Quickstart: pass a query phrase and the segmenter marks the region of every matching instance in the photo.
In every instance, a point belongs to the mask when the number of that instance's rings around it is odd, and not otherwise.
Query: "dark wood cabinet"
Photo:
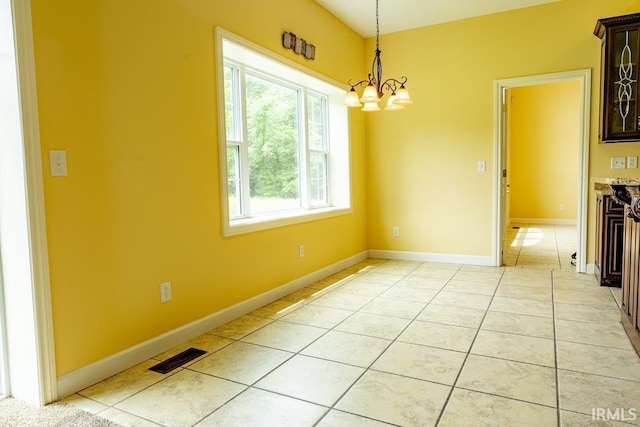
[[[640,357],[640,178],[607,178],[606,180],[611,189],[610,197],[619,203],[624,204],[623,211],[623,229],[621,295],[620,307],[621,311],[621,322],[632,344]]]
[[[640,83],[638,78],[640,47],[640,13],[615,17],[599,19],[593,33],[602,40],[601,97],[600,106],[600,141],[605,142],[625,142],[640,141],[640,98],[638,94]]]
[[[624,206],[613,199],[610,195],[601,193],[597,196],[596,219],[596,243],[595,274],[601,286],[605,286],[620,287],[622,275],[622,258],[623,246],[624,224],[623,216],[624,210]]]
[[[640,222],[636,222],[633,218],[625,215],[624,220],[625,235],[624,240],[623,254],[622,295],[621,308],[622,312],[621,321],[637,353],[640,355],[640,318],[639,314],[640,280]]]

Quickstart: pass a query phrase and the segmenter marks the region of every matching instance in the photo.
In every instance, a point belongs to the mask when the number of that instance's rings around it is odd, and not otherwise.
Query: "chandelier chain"
[[[376,49],[379,50],[379,0],[376,0]]]

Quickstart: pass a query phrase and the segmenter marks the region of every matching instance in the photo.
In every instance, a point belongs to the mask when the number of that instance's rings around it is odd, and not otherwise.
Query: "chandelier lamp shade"
[[[404,75],[400,79],[392,78],[388,78],[383,81],[382,72],[381,51],[379,47],[379,0],[376,0],[376,48],[371,70],[366,79],[353,83],[349,80],[350,89],[347,93],[344,103],[347,107],[362,107],[362,111],[368,112],[380,110],[379,103],[385,94],[385,92],[389,93],[387,104],[384,110],[399,110],[412,103],[409,93],[405,86],[408,79]],[[364,87],[361,98],[358,94],[356,87]]]

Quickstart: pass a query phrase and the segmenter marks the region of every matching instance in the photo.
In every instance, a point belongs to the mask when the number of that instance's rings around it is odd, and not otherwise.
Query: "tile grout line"
[[[363,371],[353,382],[330,406],[325,412],[313,425],[314,427],[318,425],[332,410],[336,410],[335,406],[340,402],[343,398],[368,371],[379,358],[383,354],[387,351],[390,346],[396,341],[391,339],[389,343],[376,359],[371,362],[368,367],[363,368]],[[340,322],[331,329],[332,330],[360,311],[367,303],[353,312],[349,317]],[[378,297],[399,282],[400,280],[376,295],[371,301]],[[417,268],[416,267],[408,273],[403,275],[403,279]],[[384,262],[371,269],[373,270],[384,263]],[[372,418],[366,417],[366,418],[378,421]],[[362,416],[358,414],[352,414],[352,415]],[[336,363],[342,363],[340,362],[332,361]],[[352,412],[344,411],[343,412],[351,413]],[[418,265],[424,264],[422,263]]]
[[[559,268],[562,269],[562,263],[560,254],[560,250],[558,246],[558,242],[555,223],[553,226],[554,241]],[[553,286],[553,271],[552,273],[552,288]]]
[[[523,245],[522,242],[519,242],[517,255],[515,260],[514,263],[514,267],[518,265],[518,260],[519,260]],[[518,228],[519,232],[518,233],[522,230],[522,226]],[[516,236],[517,238],[517,235]]]
[[[562,424],[560,402],[559,371],[558,355],[557,332],[556,316],[555,299],[555,277],[554,270],[551,271],[552,299],[552,309],[553,331],[554,354],[555,374],[556,397],[557,417],[557,425],[561,426]]]
[[[370,371],[372,367],[393,344],[397,342],[398,337],[414,322],[432,301],[452,279],[455,274],[453,274],[437,292],[431,299],[397,335],[394,339],[392,339],[385,349],[376,357],[356,380],[339,396],[329,409],[314,425],[314,427],[318,425],[326,416],[331,410],[339,410],[335,407],[346,395],[360,380],[366,373]],[[404,278],[409,275],[425,263],[421,262],[418,266],[408,273],[404,274]],[[368,417],[364,417],[366,418],[381,422],[386,422],[381,420]],[[403,279],[402,279],[392,285],[394,286]],[[350,413],[352,412],[340,410],[344,412]],[[363,416],[359,414],[355,414],[353,415]],[[461,266],[456,272],[460,271]],[[356,311],[359,312],[362,307]],[[393,317],[392,315],[387,317]]]
[[[494,299],[501,281],[504,276],[505,269],[503,269],[501,276],[497,283],[496,287],[484,313],[481,321],[478,326],[475,334],[473,339],[470,344],[460,368],[452,385],[451,384],[451,389],[443,405],[435,424],[436,427],[439,425],[445,413],[453,393],[456,389],[456,385],[463,371],[468,359],[474,344],[481,330],[482,325],[489,311],[489,309]]]
[[[558,345],[555,298],[555,271],[553,268],[551,272],[552,292],[552,304],[554,348],[555,377],[556,389],[557,422],[557,426],[562,426],[561,408],[560,399],[559,363],[558,362]],[[561,270],[563,266],[560,255],[560,250],[558,246],[558,242],[556,228],[554,224],[554,237],[556,245],[556,249],[558,256],[558,262]]]

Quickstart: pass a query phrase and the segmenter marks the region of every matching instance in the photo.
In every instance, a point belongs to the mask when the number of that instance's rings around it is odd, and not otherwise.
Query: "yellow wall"
[[[219,26],[336,80],[346,82],[362,65],[364,40],[312,0],[282,0],[265,2],[246,0],[32,0],[32,7],[42,151],[45,160],[49,149],[62,149],[67,151],[69,177],[44,177],[57,369],[59,376],[365,250],[364,119],[360,112],[351,120],[353,214],[229,238],[221,237],[214,46],[215,26]],[[316,61],[309,61],[280,46],[280,37],[286,29],[317,45]],[[160,305],[159,284],[170,279],[174,300]],[[305,244],[305,258],[298,258],[299,243]]]
[[[579,147],[580,127],[580,100],[581,94],[579,80],[560,83],[528,86],[509,89],[507,99],[509,114],[509,139],[508,154],[510,158],[510,167],[508,172],[510,187],[510,218],[519,218],[575,220],[577,212]]]
[[[368,240],[370,248],[419,252],[491,256],[493,233],[493,182],[491,172],[494,168],[494,81],[500,79],[589,68],[593,70],[589,175],[594,176],[611,176],[610,156],[638,154],[639,144],[597,144],[600,65],[600,40],[592,34],[597,19],[640,11],[638,0],[564,0],[554,3],[386,35],[380,40],[385,74],[389,76],[407,75],[414,104],[398,112],[376,113],[375,119],[367,121],[367,166]],[[590,194],[588,222],[588,263],[593,261],[593,199]],[[618,176],[639,176],[639,169],[615,172]],[[487,160],[487,173],[477,173],[478,160]],[[401,226],[401,237],[392,238],[393,225]],[[370,55],[374,48],[374,39],[367,39],[366,48]]]
[[[597,126],[600,41],[591,34],[597,18],[639,11],[637,0],[571,0],[382,36],[384,75],[407,75],[414,104],[401,112],[351,113],[353,215],[228,238],[221,238],[213,29],[217,25],[341,82],[367,72],[374,48],[373,39],[365,41],[312,0],[32,0],[36,67],[43,156],[51,149],[67,150],[69,177],[44,179],[58,376],[369,248],[491,256],[493,179],[493,83],[496,79],[587,68],[594,71],[589,175],[610,176],[610,156],[638,154],[638,144],[597,145]],[[280,34],[288,29],[317,45],[316,61],[309,61],[280,46]],[[173,282],[173,302],[159,304],[159,282]],[[589,203],[589,246],[593,246],[593,201]],[[487,173],[476,172],[477,160],[487,160]],[[306,258],[298,259],[297,244],[305,243]],[[638,176],[638,170],[624,170],[617,176]],[[401,226],[401,238],[390,237],[395,225]]]

